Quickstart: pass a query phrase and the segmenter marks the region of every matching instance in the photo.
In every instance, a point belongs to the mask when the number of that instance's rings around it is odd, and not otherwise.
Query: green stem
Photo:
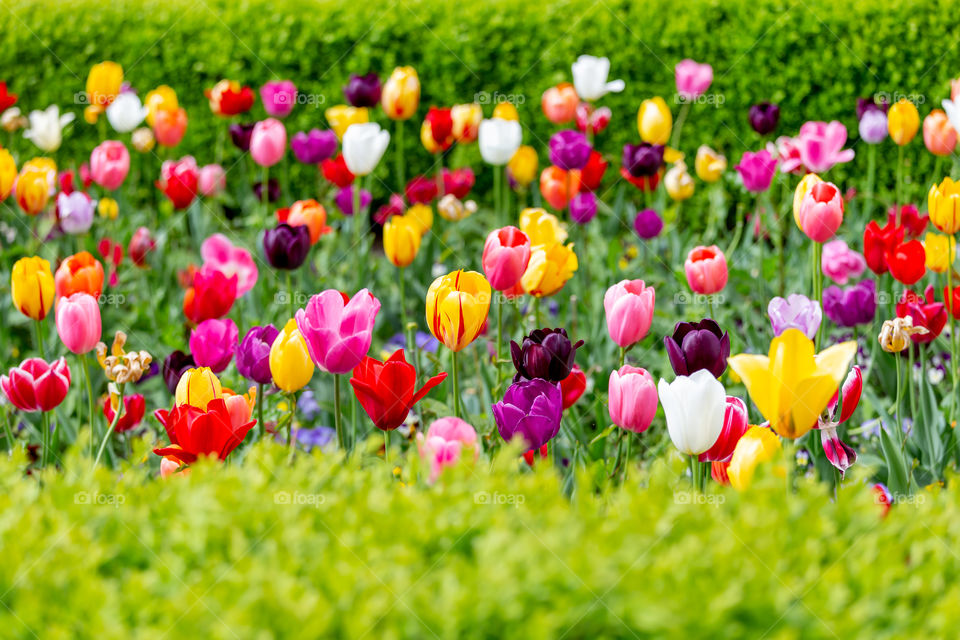
[[[13,450],[14,442],[14,437],[9,422],[9,418],[8,413],[5,408],[2,412],[3,414],[3,422],[4,432],[7,440],[8,448],[8,453],[12,454]]]
[[[264,217],[261,223],[266,226],[268,224],[269,214],[269,167],[264,166],[263,169],[263,177],[261,185],[261,201],[264,212]]]
[[[41,414],[41,441],[42,447],[41,466],[45,468],[47,466],[49,459],[50,438],[49,417],[48,412],[44,411]]]
[[[822,304],[821,300],[822,296],[822,280],[821,257],[822,245],[817,242],[813,242],[813,270],[814,292],[814,299],[818,304]],[[815,345],[816,351],[819,351],[822,335],[823,323],[821,322],[817,330],[815,338]]]
[[[673,134],[669,145],[674,149],[678,149],[681,131],[686,118],[689,112],[691,103],[689,101],[685,101],[680,110],[676,121],[674,125]]]
[[[340,374],[334,374],[334,411],[335,427],[338,444],[341,450],[346,450],[343,431],[341,414],[340,387]]]
[[[406,184],[405,177],[404,134],[403,136],[404,126],[404,120],[396,120],[395,143],[395,148],[396,170],[398,181],[398,192],[403,193]]]
[[[625,362],[625,357],[626,351],[625,347],[620,346],[622,347],[619,347],[619,367],[621,368],[624,366]]]
[[[501,210],[502,201],[502,197],[501,193],[502,189],[502,174],[501,167],[497,166],[494,166],[493,186],[494,208],[494,218],[502,225],[504,220],[504,216]]]
[[[290,411],[288,429],[288,443],[289,449],[288,464],[292,464],[296,449],[296,433],[294,425],[296,407],[297,405],[297,398],[295,392],[289,392]]]
[[[91,431],[90,442],[90,454],[93,455],[93,450],[95,435],[94,410],[94,400],[91,381],[91,377],[88,365],[88,359],[87,354],[80,354],[80,358],[81,368],[85,382],[88,399],[88,417],[89,427]]]
[[[898,145],[898,158],[896,170],[896,192],[895,215],[895,226],[899,228],[901,220],[901,215],[900,208],[903,203],[903,192],[902,179],[903,169],[904,149],[904,145]]]
[[[452,351],[452,375],[453,397],[453,408],[455,417],[460,418],[461,416],[460,412],[458,374],[458,360],[456,351]]]
[[[953,301],[953,260],[951,260],[947,268],[947,293],[945,300],[947,304],[950,329],[950,344],[951,354],[950,367],[952,386],[950,420],[947,424],[951,424],[956,417],[956,409],[958,385],[957,369],[958,365],[957,358],[954,306]],[[948,250],[949,244],[953,239],[952,235],[948,240]]]
[[[914,349],[915,343],[911,340],[908,347],[908,367],[906,379],[910,404],[911,414],[911,419],[915,425],[918,420],[918,416],[916,406],[915,391],[913,382],[914,360]]]
[[[390,436],[391,431],[387,430],[383,430],[384,442],[384,459],[385,463],[389,463]]]
[[[119,399],[114,418],[108,428],[103,438],[96,457],[93,464],[93,468],[96,469],[109,440],[110,436],[113,432],[123,412],[125,407],[123,399],[124,384],[119,384],[118,391]]]
[[[258,383],[257,392],[257,404],[258,426],[259,434],[261,441],[265,435],[265,425],[263,415],[263,404],[264,400],[263,393],[264,386],[262,383]]]
[[[869,220],[872,215],[872,209],[875,197],[875,181],[877,161],[877,144],[870,144],[868,147],[868,158],[867,181],[865,204],[865,214],[863,217],[864,221]]]
[[[292,286],[292,276],[290,270],[286,270],[285,273],[286,284],[289,313],[289,317],[294,319],[295,315],[294,293]]]
[[[897,431],[901,439],[901,451],[905,446],[905,436],[902,427],[900,408],[902,392],[902,380],[900,358],[899,353],[895,353],[896,379],[895,422]]]
[[[41,320],[37,320],[35,323],[36,333],[37,348],[39,352],[39,356],[43,359],[46,359],[45,352],[45,347],[43,337],[43,326]]]

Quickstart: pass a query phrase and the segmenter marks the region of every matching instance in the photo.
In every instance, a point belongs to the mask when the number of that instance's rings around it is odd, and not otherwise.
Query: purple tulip
[[[639,237],[643,239],[651,239],[657,237],[663,229],[664,224],[658,213],[653,209],[643,209],[637,213],[634,222],[634,228]]]
[[[579,193],[572,198],[569,204],[569,212],[572,219],[577,223],[583,225],[587,224],[596,216],[597,210],[597,199],[593,192],[586,191]]]
[[[266,230],[263,239],[263,244],[267,262],[276,269],[292,270],[299,268],[306,259],[310,249],[310,231],[306,225],[298,226],[291,226],[285,223],[280,223],[275,228]]]
[[[730,353],[730,341],[728,333],[723,331],[713,319],[704,319],[697,323],[683,322],[677,323],[672,336],[665,336],[664,343],[672,368],[677,375],[688,376],[701,369],[708,371],[718,379],[725,371]]]
[[[779,336],[788,329],[794,328],[799,330],[810,339],[813,340],[822,321],[822,312],[819,302],[812,300],[801,294],[791,294],[785,299],[779,296],[771,299],[768,305],[768,313],[775,336]]]
[[[564,380],[569,375],[575,360],[576,350],[585,343],[581,340],[573,345],[565,329],[536,329],[523,339],[522,345],[518,345],[515,341],[511,341],[511,355],[517,371],[515,380],[539,378],[557,382]]]
[[[273,381],[269,365],[269,356],[271,347],[279,332],[271,323],[264,326],[255,326],[250,328],[238,346],[236,352],[236,364],[238,372],[245,378],[259,384],[269,384]]]
[[[873,322],[877,307],[876,284],[874,280],[868,279],[851,286],[843,288],[833,285],[825,289],[823,293],[823,310],[829,319],[839,326],[848,328]]]
[[[215,373],[220,373],[225,370],[231,361],[236,350],[239,332],[236,324],[230,318],[212,318],[203,321],[192,330],[189,341],[190,349],[199,367],[208,367]]]
[[[657,173],[663,164],[664,158],[664,146],[643,142],[637,145],[628,144],[623,147],[622,163],[631,176],[638,178],[651,176]]]
[[[249,151],[252,134],[255,123],[243,124],[235,123],[230,125],[228,129],[233,145],[241,151],[245,152]]]
[[[736,167],[745,188],[750,192],[759,193],[768,190],[776,171],[777,160],[765,149],[755,152],[744,152],[739,163]]]
[[[587,138],[584,134],[577,131],[568,129],[556,133],[549,139],[549,157],[552,164],[564,170],[581,169],[586,165],[592,150]]]
[[[355,74],[351,74],[347,84],[343,88],[344,95],[346,100],[351,106],[358,107],[374,107],[380,102],[381,94],[381,83],[378,76],[375,72],[371,72],[364,75]]]
[[[337,206],[344,215],[349,216],[354,215],[353,205],[354,205],[354,190],[357,185],[353,185],[340,189],[335,197],[335,202]],[[360,205],[361,211],[366,210],[370,205],[372,201],[372,194],[365,189],[361,189],[360,194]]]
[[[879,103],[872,97],[867,98],[858,98],[857,101],[856,111],[858,120],[862,120],[865,114],[871,111],[879,111],[886,114],[889,107],[885,97],[881,97]]]
[[[779,120],[780,110],[778,105],[766,101],[751,106],[749,112],[749,121],[752,128],[760,135],[766,135],[773,132],[776,128]]]
[[[59,193],[56,202],[57,217],[61,228],[65,233],[77,235],[86,233],[93,224],[95,203],[84,191],[74,191],[68,194],[63,192]]]
[[[500,435],[507,442],[519,435],[524,439],[529,449],[537,449],[551,440],[559,431],[562,412],[562,394],[559,384],[538,378],[530,380],[523,380],[514,383],[508,388],[502,401],[491,406]]]
[[[196,363],[192,355],[176,350],[164,359],[162,367],[163,378],[166,385],[171,394],[175,394],[181,376],[189,369],[196,367]]]
[[[298,132],[291,139],[291,148],[298,161],[304,164],[316,164],[333,156],[336,152],[338,142],[335,132],[331,130],[322,130],[314,128],[307,132]]]
[[[888,126],[887,115],[881,109],[877,108],[865,112],[858,125],[858,132],[863,141],[869,144],[877,144],[883,141],[888,135]]]
[[[277,201],[280,198],[281,190],[280,184],[278,180],[273,178],[269,178],[267,183],[268,187],[268,201],[272,203]],[[258,202],[262,202],[262,182],[256,182],[253,186],[253,192]]]

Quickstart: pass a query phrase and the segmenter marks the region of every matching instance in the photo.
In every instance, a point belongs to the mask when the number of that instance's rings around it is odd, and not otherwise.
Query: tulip
[[[271,324],[251,327],[240,342],[236,350],[236,363],[237,369],[241,376],[260,385],[272,384],[272,377],[270,366],[270,358],[271,348],[280,332]]]
[[[864,272],[866,268],[866,260],[861,254],[849,248],[845,241],[837,239],[824,244],[821,262],[821,271],[839,285],[843,285],[852,279],[859,278]]]
[[[664,224],[662,219],[654,209],[644,209],[638,212],[634,220],[634,228],[638,236],[643,239],[651,239],[657,237],[663,229]]]
[[[888,222],[882,229],[876,221],[871,221],[865,228],[863,237],[864,245],[864,256],[868,266],[875,274],[880,275],[887,272],[889,268],[887,256],[904,240],[904,229],[895,225],[894,221]]]
[[[475,175],[472,169],[468,167],[452,170],[444,168],[441,172],[441,176],[443,184],[443,194],[452,195],[461,200],[465,198],[473,187],[475,183]]]
[[[5,200],[10,194],[17,177],[17,170],[15,161],[9,150],[0,148],[0,201]]]
[[[121,186],[128,174],[130,167],[130,155],[125,145],[118,141],[104,141],[94,148],[90,158],[90,170],[94,181],[100,186],[107,190],[114,191]]]
[[[949,268],[951,268],[956,258],[956,245],[954,237],[927,232],[923,243],[927,268],[936,273],[943,273]]]
[[[701,246],[696,247],[690,251],[684,264],[688,284],[695,293],[705,295],[711,295],[719,292],[726,286],[728,275],[728,269],[725,255],[715,244],[709,247]]]
[[[577,349],[583,345],[583,340],[573,344],[563,328],[556,329],[538,329],[525,336],[521,346],[511,340],[511,356],[517,372],[515,380],[540,378],[554,382],[560,382],[568,376],[572,369]]]
[[[551,163],[566,171],[573,169],[582,169],[588,161],[591,151],[591,147],[585,135],[579,132],[567,129],[552,135],[549,142],[549,155]]]
[[[476,202],[472,200],[467,201],[466,203],[462,202],[452,193],[448,193],[440,199],[437,205],[438,212],[445,220],[452,221],[459,221],[464,219],[476,212],[477,208]]]
[[[334,198],[335,203],[343,215],[347,216],[351,216],[355,215],[355,204],[358,205],[357,209],[361,214],[368,209],[372,201],[372,195],[367,189],[362,189],[357,185],[352,185],[339,190]]]
[[[8,93],[8,90],[6,81],[0,81],[0,113],[4,112],[11,108],[17,102],[18,98],[17,94]]]
[[[141,127],[134,130],[131,136],[131,142],[135,150],[140,153],[147,153],[153,150],[156,143],[156,139],[152,130],[145,127]]]
[[[745,188],[750,192],[757,193],[767,191],[776,172],[777,160],[765,149],[764,149],[757,152],[744,152],[739,163],[735,168],[738,172]]]
[[[27,214],[33,216],[42,212],[48,203],[50,192],[50,186],[47,174],[42,168],[24,166],[16,178],[14,190],[18,206]]]
[[[543,94],[541,100],[541,109],[549,121],[555,124],[565,124],[573,120],[576,116],[576,110],[580,99],[574,86],[569,83],[562,83],[546,90]]]
[[[296,312],[296,323],[306,343],[312,360],[321,370],[336,374],[348,373],[363,359],[370,347],[373,327],[381,302],[366,289],[361,290],[346,303],[340,291],[329,289],[311,297],[305,308]]]
[[[688,376],[699,370],[706,370],[719,379],[725,370],[730,352],[730,343],[729,334],[721,329],[713,319],[704,319],[696,323],[680,322],[676,324],[673,334],[664,338],[664,343],[673,371],[679,376]]]
[[[135,265],[141,268],[147,266],[147,256],[156,249],[156,244],[148,228],[139,226],[132,236],[128,248],[128,254]]]
[[[489,312],[491,288],[490,284],[481,274],[471,271],[458,270],[436,278],[429,288],[426,297],[426,321],[434,337],[454,352],[458,352],[476,339],[486,321]]]
[[[957,133],[951,125],[944,111],[935,109],[923,119],[923,138],[926,148],[933,154],[939,156],[950,156],[957,144]]]
[[[225,460],[234,449],[241,444],[256,421],[252,420],[240,422],[234,420],[226,402],[222,397],[211,401],[205,411],[189,405],[175,406],[172,411],[158,410],[155,415],[164,427],[171,443],[168,447],[153,449],[154,453],[162,457],[169,456],[184,464],[193,464],[201,456],[215,457],[221,461]]]
[[[86,91],[89,104],[88,108],[94,116],[92,122],[96,122],[96,116],[109,106],[120,93],[123,80],[123,68],[118,64],[110,60],[95,64],[91,68],[86,83]]]
[[[683,161],[678,161],[667,171],[664,177],[664,185],[669,196],[675,201],[682,201],[690,198],[694,192],[694,183],[692,178],[687,171],[687,167]]]
[[[520,230],[526,234],[530,240],[531,245],[562,243],[567,239],[567,232],[565,226],[553,215],[540,208],[527,208],[522,211],[520,217]]]
[[[162,85],[147,93],[144,104],[148,111],[146,118],[147,123],[150,127],[154,127],[156,118],[159,113],[165,111],[176,111],[179,107],[178,99],[174,90],[170,87],[166,85]]]
[[[75,119],[74,113],[67,113],[60,116],[58,105],[51,105],[42,111],[36,110],[29,112],[29,126],[24,133],[24,137],[30,140],[43,151],[50,153],[57,151],[62,144],[62,129]]]
[[[322,130],[314,128],[307,132],[298,132],[291,137],[290,145],[294,155],[298,161],[304,164],[317,164],[335,155],[338,142],[337,134],[331,130]]]
[[[401,215],[391,217],[383,226],[383,248],[385,254],[392,264],[401,268],[409,266],[415,258],[419,250],[421,242],[421,236],[419,226],[409,218]]]
[[[641,140],[652,145],[666,145],[670,139],[673,123],[672,115],[663,98],[658,96],[642,102],[637,115],[637,126]]]
[[[116,220],[119,214],[119,205],[115,199],[107,197],[103,197],[98,201],[97,208],[97,212],[100,217],[112,220]]]
[[[60,228],[66,233],[73,235],[81,235],[87,232],[92,225],[94,214],[94,203],[84,191],[74,191],[68,195],[64,192],[58,194],[56,207]]]
[[[109,123],[114,130],[119,133],[128,133],[133,131],[145,120],[149,110],[143,106],[138,96],[132,92],[123,92],[118,95],[106,109],[106,115]]]
[[[199,188],[199,171],[195,159],[191,156],[186,156],[176,161],[170,160],[164,161],[161,167],[161,179],[156,185],[169,198],[175,209],[180,210],[187,208],[196,196]]]
[[[213,88],[205,90],[205,94],[208,99],[210,109],[213,114],[222,117],[231,117],[248,111],[252,108],[255,98],[253,91],[249,86],[241,86],[239,82],[225,79],[216,83]]]
[[[407,120],[414,115],[419,105],[420,95],[420,83],[416,70],[411,67],[396,67],[382,89],[381,98],[381,104],[387,117],[393,120]]]
[[[911,240],[906,242],[898,244],[886,257],[888,266],[891,274],[896,280],[908,286],[917,282],[925,275],[926,267],[926,259],[923,244],[918,240]]]
[[[195,324],[211,318],[220,318],[228,313],[237,297],[238,284],[239,278],[236,274],[228,276],[211,265],[204,265],[194,273],[191,285],[186,291],[183,304],[183,310],[186,317]]]
[[[633,433],[643,433],[651,425],[658,406],[657,389],[652,376],[646,369],[624,365],[619,369],[610,373],[608,389],[609,399],[608,405],[609,415],[612,423]]]
[[[354,74],[349,75],[348,83],[343,88],[344,97],[351,106],[358,107],[374,107],[381,101],[381,82],[376,72],[370,72],[364,75]]]
[[[888,222],[893,222],[904,228],[904,234],[908,237],[918,237],[924,233],[930,220],[929,215],[925,215],[921,216],[916,205],[912,204],[905,204],[898,206],[891,206],[888,210]]]
[[[124,433],[130,431],[138,426],[143,419],[145,412],[145,397],[141,394],[133,394],[123,397],[123,410],[120,417],[113,423],[116,416],[115,401],[119,409],[119,399],[108,398],[103,404],[103,414],[109,424],[114,424],[113,432]]]
[[[379,163],[390,141],[390,133],[381,129],[377,123],[363,123],[350,126],[343,135],[343,152],[344,160],[349,171],[356,176],[364,176],[370,174]]]
[[[87,293],[83,292],[77,292],[60,301],[56,310],[56,325],[59,337],[70,352],[77,354],[85,354],[91,351],[100,340],[102,330],[100,309],[96,299]]]
[[[250,148],[250,143],[255,123],[246,124],[240,123],[233,123],[228,128],[232,144],[238,149],[243,152],[248,152]]]
[[[4,110],[0,110],[0,127],[9,133],[13,133],[20,129],[25,128],[29,123],[28,119],[22,115],[21,110],[17,107],[12,107]]]
[[[77,292],[86,292],[95,298],[99,298],[103,288],[104,276],[103,266],[88,251],[82,251],[63,260],[57,270],[54,279],[57,299],[68,297]]]
[[[740,491],[747,489],[751,483],[758,465],[771,461],[778,455],[782,448],[780,441],[774,432],[767,428],[759,426],[751,426],[738,441],[731,458],[727,471],[730,483],[734,488]]]
[[[507,389],[503,400],[492,405],[492,410],[500,436],[508,443],[516,437],[521,437],[527,450],[535,450],[546,444],[558,434],[562,413],[562,395],[558,384],[542,379],[538,379],[516,381]]]
[[[422,176],[417,176],[408,182],[404,190],[407,201],[411,204],[429,204],[437,197],[439,189],[436,180]]]
[[[663,165],[664,149],[662,145],[653,145],[645,142],[638,145],[627,144],[623,148],[622,160],[623,166],[632,177],[649,177],[655,175]]]
[[[267,261],[273,268],[287,270],[294,270],[300,267],[306,259],[310,249],[310,229],[305,226],[294,226],[284,223],[279,223],[275,228],[266,230],[263,239],[264,251]]]
[[[830,239],[836,232],[843,220],[843,200],[839,190],[834,184],[821,181],[812,186],[801,202],[796,220],[801,230],[814,242],[823,243]]]
[[[835,165],[852,161],[855,152],[851,149],[842,150],[847,138],[846,126],[837,121],[825,122],[811,121],[802,125],[798,136],[794,140],[798,150],[800,164],[809,171],[816,173],[821,173],[827,171]],[[788,172],[792,169],[785,162],[783,171]]]
[[[184,374],[191,369],[195,368],[196,364],[192,356],[178,350],[173,352],[168,356],[164,360],[161,368],[164,381],[170,393],[175,395],[180,381]]]
[[[756,132],[762,136],[772,133],[776,128],[779,121],[780,110],[778,105],[764,101],[750,107],[748,116],[750,125]]]
[[[655,291],[653,287],[645,286],[644,280],[623,280],[607,289],[603,301],[608,332],[612,340],[622,349],[627,348],[643,339],[648,333],[652,323],[655,304]]]
[[[189,343],[190,349],[198,366],[203,367],[208,367],[215,373],[220,373],[226,369],[232,359],[238,343],[239,331],[237,325],[229,318],[218,319],[212,318],[199,323],[191,332]]]
[[[283,159],[286,150],[287,136],[284,124],[275,118],[268,118],[255,124],[250,139],[250,155],[259,166],[268,168],[277,164]]]
[[[490,232],[485,242],[482,258],[483,271],[491,287],[498,291],[507,291],[519,283],[529,262],[531,250],[531,242],[526,233],[513,226],[507,226]]]
[[[947,312],[952,309],[954,314],[960,313],[955,304],[951,304],[951,299],[956,298],[958,292],[954,289],[954,296],[948,296],[944,290],[944,298],[946,305],[935,300],[935,293],[932,285],[928,285],[922,296],[917,294],[910,290],[905,290],[896,305],[897,316],[901,318],[912,317],[912,326],[926,329],[928,333],[914,337],[914,342],[921,343],[929,343],[942,332],[947,320]]]
[[[801,294],[790,294],[786,299],[778,296],[771,299],[767,309],[774,335],[778,336],[788,329],[793,328],[799,330],[810,339],[814,339],[822,321],[822,310],[818,301],[812,300]]]
[[[153,131],[157,143],[164,147],[172,148],[178,145],[185,134],[188,124],[188,118],[185,109],[181,108],[170,110],[160,110],[155,113],[153,117]]]
[[[674,444],[681,453],[691,456],[698,456],[713,447],[721,434],[724,424],[724,411],[726,395],[722,384],[707,370],[699,370],[688,376],[678,376],[671,384],[662,378],[658,385],[659,398],[663,406],[669,435]]]
[[[384,363],[369,357],[364,358],[353,371],[350,383],[360,404],[378,429],[385,431],[395,430],[403,424],[412,407],[432,389],[444,381],[448,375],[444,372],[429,378],[419,390],[416,389],[416,372],[411,364],[407,363],[402,349],[398,349]]]
[[[429,460],[431,469],[430,482],[435,482],[444,468],[455,466],[459,460],[463,451],[474,451],[474,457],[479,454],[477,433],[473,427],[461,419],[453,417],[445,417],[434,421],[428,429],[425,436],[421,432],[417,434],[418,449],[420,456]]]
[[[569,213],[572,220],[581,225],[587,224],[596,216],[597,210],[597,199],[594,193],[590,192],[584,192],[576,195],[570,200],[569,207]]]
[[[736,446],[740,439],[749,428],[747,407],[742,399],[732,396],[726,396],[726,400],[721,433],[714,445],[699,456],[699,462],[729,462]]]
[[[580,102],[576,107],[576,124],[578,130],[591,136],[599,133],[606,129],[612,117],[612,111],[607,107],[594,108],[589,102]]]
[[[925,338],[930,332],[924,327],[914,327],[912,316],[908,315],[884,321],[878,339],[882,349],[890,353],[900,353],[912,345],[911,340],[919,341]]]
[[[518,121],[495,119],[484,119],[480,124],[478,132],[478,142],[482,159],[488,164],[496,166],[502,166],[507,164],[518,150],[522,140],[522,130]]]
[[[901,98],[899,101],[890,106],[887,116],[888,120],[888,129],[891,139],[899,146],[903,146],[909,143],[916,135],[920,126],[919,112],[914,104],[905,98]]]
[[[823,411],[842,380],[857,350],[857,342],[850,341],[835,345],[814,356],[814,343],[800,331],[790,328],[772,340],[768,356],[741,354],[730,358],[728,362],[731,368],[743,381],[754,403],[776,433],[786,438],[799,438],[816,425],[819,414]]]
[[[682,99],[689,102],[704,94],[712,82],[713,78],[713,70],[711,65],[698,63],[691,59],[685,59],[675,65],[675,78],[677,91]]]
[[[586,390],[587,381],[584,373],[577,364],[574,364],[569,375],[563,380],[560,383],[561,390],[563,398],[563,411],[573,406]]]
[[[307,344],[299,329],[296,319],[289,319],[270,346],[269,359],[269,367],[273,382],[280,389],[287,392],[295,392],[308,384],[313,375],[315,366],[310,356]]]
[[[285,218],[279,220],[293,226],[305,226],[309,229],[311,245],[316,244],[320,237],[332,232],[332,228],[326,225],[327,215],[325,208],[316,200],[311,199],[307,200],[298,200],[287,210],[278,211],[278,218],[281,218],[281,211],[285,211]]]
[[[866,112],[860,120],[858,126],[858,131],[861,138],[868,144],[878,144],[884,140],[888,134],[888,129],[887,114],[881,110],[871,110]]]
[[[270,116],[281,118],[286,117],[292,110],[297,101],[297,89],[293,82],[288,80],[266,82],[260,89],[261,101],[267,114]]]
[[[599,99],[608,93],[618,93],[624,90],[625,84],[623,80],[607,81],[610,64],[609,59],[605,57],[596,57],[588,55],[581,55],[572,65],[573,83],[577,93],[581,99],[591,102]]]
[[[935,227],[942,232],[951,236],[960,231],[960,183],[954,181],[949,177],[945,177],[940,184],[933,184],[928,194],[928,206],[929,216]]]
[[[543,197],[552,208],[559,210],[567,208],[571,200],[580,190],[578,170],[565,171],[555,166],[548,166],[542,171],[540,179],[540,189]]]
[[[949,99],[944,99],[942,102],[943,109],[950,124],[956,132],[960,126],[960,104],[958,104],[957,99],[960,95],[959,95]]]
[[[827,287],[824,291],[822,304],[824,312],[830,320],[840,327],[853,327],[864,324],[868,324],[873,321],[877,306],[876,283],[869,279],[842,289],[836,286]]]
[[[608,167],[608,163],[604,157],[600,152],[593,150],[591,152],[586,165],[580,171],[580,186],[589,191],[596,191],[600,186],[605,173]]]
[[[453,133],[453,122],[451,108],[440,108],[431,106],[425,118],[421,128],[421,142],[429,153],[437,153],[448,150],[455,140]]]
[[[701,145],[698,149],[695,161],[695,170],[699,178],[706,182],[716,182],[721,178],[727,167],[727,163],[726,158],[709,147],[705,145]]]
[[[403,215],[412,222],[419,230],[421,238],[432,228],[433,222],[433,210],[429,205],[417,204],[408,208]]]
[[[530,260],[521,280],[523,290],[528,294],[537,298],[551,296],[560,290],[578,269],[578,260],[571,244],[567,245],[558,242],[551,244],[537,244],[532,247]]]
[[[11,368],[7,375],[0,376],[0,387],[9,402],[18,409],[27,412],[47,412],[53,410],[62,403],[66,396],[71,382],[70,371],[65,359],[62,357],[50,364],[41,358],[31,358],[24,360],[19,366]],[[49,436],[43,432],[44,441]]]
[[[819,426],[821,434],[821,444],[828,461],[843,474],[857,459],[857,453],[839,438],[837,431],[837,426],[847,420],[853,413],[860,399],[862,391],[863,380],[862,373],[859,366],[854,366],[844,383],[842,387],[842,406],[839,418],[835,421],[836,406],[839,400],[839,392],[835,393],[827,410],[827,416],[820,419]]]
[[[226,188],[226,173],[222,166],[218,164],[204,165],[199,171],[198,176],[198,187],[199,193],[207,197],[214,197],[222,193]]]

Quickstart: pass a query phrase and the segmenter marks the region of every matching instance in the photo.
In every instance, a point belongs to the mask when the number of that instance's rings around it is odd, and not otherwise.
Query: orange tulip
[[[924,119],[922,128],[924,144],[931,153],[938,156],[950,156],[957,144],[957,133],[951,125],[944,111],[936,108]]]
[[[74,293],[85,292],[96,298],[100,296],[103,288],[104,278],[104,269],[100,262],[95,259],[93,255],[86,251],[82,251],[66,258],[60,265],[54,277],[56,294],[56,299],[63,297],[68,297]]]
[[[551,207],[557,210],[562,210],[566,208],[570,198],[579,193],[581,184],[579,170],[566,171],[555,166],[548,166],[542,172],[540,178],[540,189],[543,197]]]
[[[314,199],[295,201],[290,208],[284,221],[291,226],[307,226],[310,232],[311,245],[316,243],[321,236],[332,231],[331,227],[327,226],[327,213],[324,207]]]
[[[178,145],[184,136],[188,122],[187,113],[182,107],[174,110],[159,110],[154,115],[154,132],[157,143],[165,147],[174,147]]]
[[[542,109],[548,120],[555,124],[562,124],[572,121],[576,115],[576,108],[580,101],[574,86],[570,83],[562,83],[546,90],[542,95],[541,104]]]

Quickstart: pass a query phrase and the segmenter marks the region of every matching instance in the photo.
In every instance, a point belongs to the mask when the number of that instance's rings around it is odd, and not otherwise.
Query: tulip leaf
[[[881,447],[887,464],[887,486],[894,495],[905,495],[909,489],[909,474],[899,445],[895,443],[887,428],[880,428]]]

